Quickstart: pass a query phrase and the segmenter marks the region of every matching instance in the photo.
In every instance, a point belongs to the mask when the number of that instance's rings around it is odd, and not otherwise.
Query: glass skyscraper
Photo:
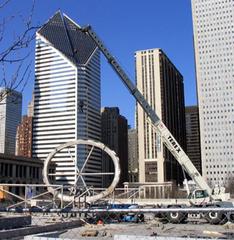
[[[99,51],[93,42],[86,34],[82,32],[77,24],[64,14],[58,12],[36,33],[35,76],[34,99],[33,147],[33,156],[45,159],[49,153],[61,144],[78,139],[91,139],[100,141],[101,132],[100,131],[100,55]],[[56,173],[62,173],[60,177],[56,177],[57,181],[64,184],[73,184],[76,179],[75,175],[76,171],[74,164],[80,168],[85,160],[85,155],[88,149],[85,147],[73,147],[62,151],[55,156],[54,160],[56,163]],[[87,172],[98,172],[101,168],[101,161],[100,154],[96,151],[87,164]],[[101,182],[98,177],[87,177],[86,180],[91,186],[100,186]]]

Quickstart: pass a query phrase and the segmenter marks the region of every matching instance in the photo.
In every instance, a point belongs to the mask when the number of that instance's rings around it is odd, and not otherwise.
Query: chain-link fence
[[[142,194],[142,189],[117,189],[108,197],[92,205],[84,201],[78,201],[81,199],[85,200],[86,191],[80,195],[74,195],[74,201],[69,202],[65,202],[63,198],[63,194],[69,194],[68,188],[58,185],[53,185],[53,187],[57,191],[53,194],[47,190],[48,186],[42,185],[10,184],[1,184],[0,189],[0,239],[46,239],[50,238],[55,239],[113,239],[117,240],[128,239],[178,239],[182,238],[195,239],[234,239],[234,209],[232,203],[219,202],[221,204],[199,207],[188,207],[188,199],[174,200],[172,204],[171,199],[165,199],[147,198],[148,194]],[[99,194],[104,189],[89,189],[88,194]],[[150,185],[151,192],[155,193]]]
[[[234,208],[167,208],[141,208],[136,205],[116,205],[106,206],[91,206],[88,208],[45,209],[33,207],[34,208],[21,208],[19,207],[7,209],[1,209],[0,225],[1,229],[0,234],[0,239],[94,239],[113,239],[117,240],[128,239],[218,239],[234,239],[234,223],[232,223],[234,214]]]

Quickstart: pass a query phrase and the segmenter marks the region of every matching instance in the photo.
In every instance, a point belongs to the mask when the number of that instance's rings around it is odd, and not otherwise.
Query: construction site
[[[233,207],[223,208],[211,206],[206,208],[200,206],[194,207],[188,207],[184,204],[179,206],[174,205],[167,208],[171,199],[143,199],[137,194],[132,195],[133,189],[127,193],[123,194],[125,189],[117,189],[111,196],[101,199],[92,204],[80,201],[74,202],[63,201],[63,195],[52,196],[50,192],[40,190],[40,194],[31,196],[29,194],[21,197],[14,194],[14,198],[7,192],[8,199],[1,200],[0,211],[0,239],[121,239],[157,239],[161,240],[200,239],[234,239]],[[10,188],[17,187],[28,189],[32,188],[45,189],[45,185],[27,185],[23,186],[11,185]],[[59,191],[64,192],[61,187],[50,185]],[[186,199],[183,199],[184,203],[186,203]],[[178,202],[183,200],[177,199]],[[13,205],[13,198],[15,202]]]
[[[91,26],[81,27],[73,23],[68,18],[64,18],[71,29],[75,31],[78,37],[89,39],[91,47],[99,50],[137,103],[143,110],[148,122],[160,137],[164,145],[168,149],[184,172],[185,184],[184,188],[176,186],[172,182],[124,183],[123,188],[118,187],[121,174],[119,158],[113,150],[101,142],[91,139],[82,139],[72,140],[57,146],[49,153],[43,163],[42,178],[43,184],[0,183],[0,239],[33,239],[37,240],[56,239],[82,239],[145,240],[220,239],[234,239],[234,200],[228,191],[222,186],[210,186],[193,164],[189,157],[146,99],[138,89],[119,63],[96,33]],[[95,159],[105,154],[114,166],[113,172],[96,171]],[[95,182],[106,176],[112,176],[110,183],[106,188],[94,187]],[[45,25],[39,31],[40,35],[45,32],[50,37],[50,29]],[[77,102],[81,114],[84,110],[84,105],[82,101]],[[57,20],[57,13],[51,22],[57,26],[61,23]],[[189,185],[186,178],[191,179],[194,185]],[[65,155],[69,157],[69,167],[67,161],[63,159]],[[3,172],[8,171],[5,166]],[[37,170],[33,167],[36,176]],[[43,143],[44,148],[48,147]],[[86,53],[82,53],[84,58]],[[44,42],[41,48],[45,46]]]

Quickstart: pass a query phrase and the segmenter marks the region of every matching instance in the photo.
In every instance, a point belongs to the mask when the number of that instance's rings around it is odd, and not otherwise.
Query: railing
[[[47,186],[43,184],[8,184],[0,183],[0,200],[1,198],[0,206],[5,206],[9,208],[13,208],[19,206],[23,206],[25,207],[37,205],[39,208],[41,204],[44,207],[54,207],[54,205],[56,201],[58,206],[63,206],[63,202],[62,199],[57,199],[55,195],[53,195],[47,190]],[[64,191],[64,186],[60,185],[49,185],[49,186],[54,188],[57,192],[63,193]]]

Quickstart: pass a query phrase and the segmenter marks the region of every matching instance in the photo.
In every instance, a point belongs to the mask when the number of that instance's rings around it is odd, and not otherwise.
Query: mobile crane
[[[141,93],[133,83],[120,65],[116,59],[105,46],[101,39],[97,35],[92,29],[91,25],[81,28],[81,32],[82,31],[88,35],[95,43],[98,48],[104,55],[111,66],[120,78],[129,91],[141,106],[147,115],[149,119],[153,125],[160,134],[162,138],[163,142],[178,162],[187,173],[194,181],[199,188],[190,193],[188,202],[190,206],[201,206],[201,204],[208,207],[213,206],[221,207],[225,206],[226,201],[230,198],[230,194],[225,192],[225,188],[219,188],[211,189],[195,167],[187,155],[165,125],[157,115]],[[210,215],[210,219],[217,222],[218,221],[214,215]],[[218,213],[216,215],[218,218]],[[174,219],[176,218],[174,214]]]

